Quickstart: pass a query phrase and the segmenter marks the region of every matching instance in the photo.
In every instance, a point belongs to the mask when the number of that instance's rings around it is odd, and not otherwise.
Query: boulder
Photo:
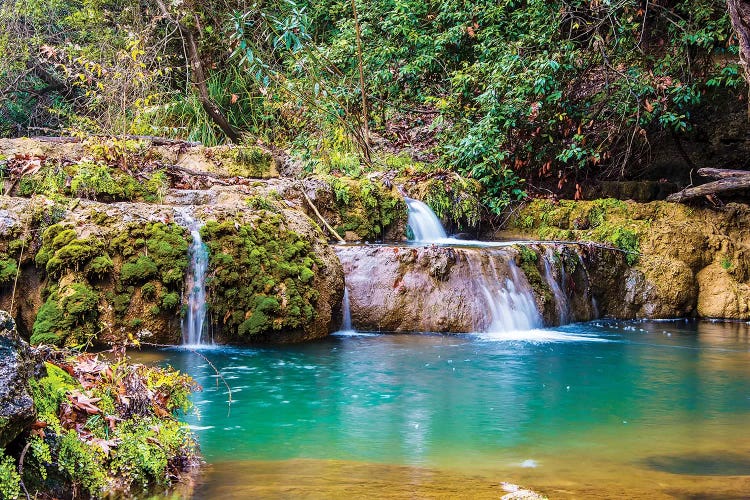
[[[11,442],[36,419],[36,412],[32,398],[30,394],[29,381],[43,365],[38,362],[30,347],[18,335],[15,328],[15,322],[7,312],[0,310],[0,448],[4,448]]]

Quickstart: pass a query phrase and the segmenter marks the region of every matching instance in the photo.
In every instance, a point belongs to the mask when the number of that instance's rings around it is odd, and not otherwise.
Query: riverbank
[[[179,373],[168,367],[148,367],[130,362],[123,347],[104,354],[88,354],[45,347],[33,348],[20,339],[8,314],[0,310],[0,364],[4,367],[0,382],[0,498],[98,498],[115,495],[127,498],[161,493],[177,484],[186,485],[197,475],[201,463],[198,446],[190,429],[176,418],[192,408],[189,394],[200,388],[189,375]]]

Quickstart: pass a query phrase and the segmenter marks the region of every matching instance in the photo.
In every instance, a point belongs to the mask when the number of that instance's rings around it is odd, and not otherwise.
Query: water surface
[[[551,498],[744,498],[750,489],[750,327],[745,323],[677,322],[598,322],[552,329],[493,335],[344,335],[311,344],[256,348],[220,348],[201,352],[219,369],[232,391],[230,408],[228,391],[205,360],[186,350],[171,350],[138,354],[140,360],[168,363],[193,375],[205,389],[194,398],[198,414],[188,416],[210,467],[196,497],[285,497],[498,498],[503,493],[500,481],[510,481],[540,490]]]

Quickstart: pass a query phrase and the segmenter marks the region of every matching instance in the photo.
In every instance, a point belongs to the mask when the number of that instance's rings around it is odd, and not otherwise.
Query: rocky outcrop
[[[21,339],[15,329],[15,323],[8,313],[0,310],[0,368],[0,423],[0,449],[4,448],[31,424],[36,420],[36,413],[28,382],[43,371],[43,365],[38,361],[26,342]]]
[[[664,202],[655,202],[644,204],[606,200],[591,202],[562,201],[558,203],[537,200],[518,212],[511,225],[515,236],[561,240],[596,240],[617,246],[630,253],[632,266],[624,275],[621,283],[614,282],[604,297],[612,306],[604,308],[607,314],[619,318],[671,318],[692,316],[750,320],[750,207],[738,203],[715,208],[699,208]]]
[[[218,337],[235,342],[298,340],[326,336],[333,328],[344,288],[340,264],[317,225],[301,211],[289,209],[280,199],[249,196],[239,191],[200,194],[215,203],[191,206],[131,202],[101,203],[82,199],[61,203],[39,196],[32,198],[2,197],[0,201],[0,278],[6,280],[0,291],[0,307],[9,308],[19,322],[21,332],[35,343],[71,345],[119,343],[132,337],[144,342],[171,344],[180,343],[180,311],[185,298],[189,234],[179,215],[186,209],[202,222],[223,225],[221,235],[204,235],[207,244],[234,233],[246,235],[231,242],[245,245],[215,253],[226,256],[237,250],[253,256],[260,247],[271,253],[278,250],[280,258],[299,261],[294,270],[278,261],[276,267],[261,261],[268,279],[262,284],[249,280],[229,286],[245,299],[208,296],[234,307],[209,316]],[[219,285],[219,269],[228,269],[232,280],[242,272],[239,258],[232,265],[213,260],[209,268],[209,279]],[[237,335],[239,324],[255,315],[252,335]],[[257,314],[262,303],[269,309]]]
[[[358,330],[412,332],[470,332],[547,326],[574,321],[584,321],[598,317],[600,308],[615,307],[607,298],[608,290],[620,281],[626,267],[623,253],[592,246],[544,244],[520,244],[511,246],[487,248],[420,246],[344,246],[336,248],[346,275],[353,327]]]

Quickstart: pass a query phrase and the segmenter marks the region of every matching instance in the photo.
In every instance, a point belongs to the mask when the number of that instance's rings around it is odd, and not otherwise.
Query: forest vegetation
[[[8,0],[0,8],[0,135],[139,135],[169,137],[213,145],[237,141],[287,150],[311,172],[358,177],[373,169],[416,169],[421,174],[471,178],[481,183],[483,204],[494,214],[529,193],[567,190],[578,198],[587,179],[636,179],[648,165],[652,144],[691,135],[697,110],[717,100],[745,101],[745,84],[726,2],[716,0],[676,1],[672,0],[458,1],[377,0],[372,2],[285,0],[280,2],[127,0]]]

